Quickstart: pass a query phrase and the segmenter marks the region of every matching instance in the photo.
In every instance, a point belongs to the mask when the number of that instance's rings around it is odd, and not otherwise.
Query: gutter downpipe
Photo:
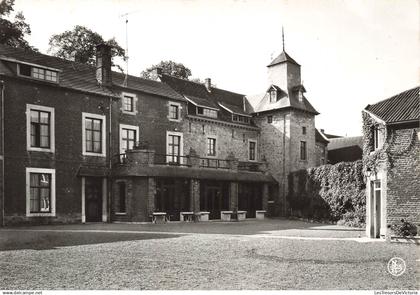
[[[112,222],[111,209],[111,200],[112,186],[111,176],[112,162],[112,146],[113,142],[112,133],[112,98],[110,95],[109,100],[109,106],[108,104],[109,112],[109,131],[108,158],[109,156],[108,163],[109,168],[108,183],[108,203],[107,201],[108,209],[108,220],[110,224]]]
[[[5,159],[4,134],[5,134],[4,121],[5,123],[4,116],[4,95],[5,85],[3,80],[0,80],[1,94],[1,115],[0,113],[1,119],[1,169],[2,173],[1,180],[2,181],[0,207],[1,205],[1,221],[0,226],[2,227],[5,225],[4,220],[4,216],[5,212],[4,207],[5,192],[4,185],[5,187],[4,178],[4,173],[5,167],[4,163]]]

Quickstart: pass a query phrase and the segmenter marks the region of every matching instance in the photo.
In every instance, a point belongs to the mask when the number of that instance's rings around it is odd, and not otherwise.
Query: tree
[[[118,57],[125,58],[125,50],[116,42],[115,38],[109,39],[108,41],[104,41],[103,37],[99,34],[83,26],[79,26],[77,25],[71,30],[66,31],[60,34],[51,35],[49,42],[49,52],[58,57],[86,64],[93,65],[95,64],[96,45],[103,43],[110,45],[112,48],[112,57]]]
[[[148,79],[156,80],[158,78],[153,75],[153,71],[157,68],[161,68],[162,69],[162,73],[165,74],[177,77],[183,79],[188,80],[188,79],[191,75],[191,70],[185,66],[181,63],[177,63],[173,61],[169,60],[170,61],[161,61],[159,64],[153,65],[140,73],[141,77]]]
[[[13,11],[14,0],[2,0],[0,3],[0,44],[9,45],[7,46],[22,48],[37,51],[37,49],[29,45],[28,41],[25,40],[25,36],[31,34],[30,26],[26,23],[22,11],[15,14],[13,21],[9,19],[10,16]]]

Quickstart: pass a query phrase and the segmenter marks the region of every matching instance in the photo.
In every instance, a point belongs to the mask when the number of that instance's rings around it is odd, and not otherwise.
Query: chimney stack
[[[101,43],[103,44],[98,44],[96,47],[96,78],[100,86],[111,86],[112,82],[112,76],[111,65],[112,63],[111,58],[112,60],[111,53],[111,46]]]
[[[157,67],[151,71],[150,74],[150,78],[151,80],[160,81],[160,77],[161,77],[163,73],[163,69],[161,67]]]
[[[211,92],[211,78],[205,78],[205,80],[204,84],[208,92]]]

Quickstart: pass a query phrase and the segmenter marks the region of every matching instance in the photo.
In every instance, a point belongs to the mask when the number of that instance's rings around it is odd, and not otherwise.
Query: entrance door
[[[102,222],[102,178],[98,177],[85,177],[85,194],[86,222]]]
[[[201,207],[201,211],[206,211],[210,212],[209,217],[211,219],[221,219],[220,212],[222,209],[222,197],[221,188],[219,187],[207,186],[205,189],[204,197],[200,201]]]
[[[373,233],[373,237],[376,238],[380,238],[381,218],[381,181],[379,180],[374,180],[376,181],[371,181],[371,208],[370,212],[371,214],[371,233]]]
[[[256,210],[262,210],[262,190],[261,185],[255,184],[251,184],[239,183],[238,200],[238,210],[242,211],[247,211],[246,218],[255,218]]]

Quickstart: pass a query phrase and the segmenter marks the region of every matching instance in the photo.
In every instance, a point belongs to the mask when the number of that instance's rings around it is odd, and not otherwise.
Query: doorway
[[[86,222],[101,222],[102,220],[102,177],[85,177],[85,206]]]
[[[380,238],[381,219],[382,215],[381,208],[381,180],[373,180],[375,181],[371,181],[371,187],[370,210],[370,214],[371,218],[370,227],[371,236],[375,238]]]

